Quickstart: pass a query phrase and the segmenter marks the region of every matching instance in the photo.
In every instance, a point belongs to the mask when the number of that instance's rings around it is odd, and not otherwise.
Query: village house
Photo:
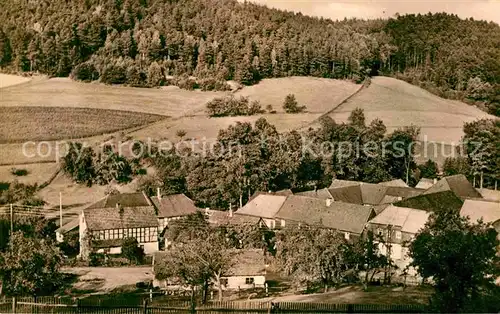
[[[385,242],[386,244],[379,243],[379,249],[382,254],[388,256],[403,270],[410,262],[407,254],[408,250],[406,244],[412,240],[421,228],[423,228],[431,213],[423,210],[395,206],[390,204],[380,213],[368,222],[367,226],[367,230],[372,231],[376,239],[380,239],[380,242]]]
[[[159,188],[158,187],[156,196],[151,198],[153,205],[156,207],[160,233],[164,231],[167,226],[169,221],[178,219],[182,217],[190,215],[196,213],[198,209],[194,204],[194,202],[184,194],[174,194],[170,195],[162,196]]]
[[[307,225],[320,227],[335,230],[341,232],[346,240],[354,240],[359,239],[365,228],[366,223],[376,215],[373,207],[340,202],[335,202],[330,199],[323,200],[321,199],[294,195],[287,198],[275,216],[276,220],[281,222],[281,226],[294,226]]]
[[[259,194],[245,205],[234,213],[235,216],[245,216],[258,218],[261,226],[266,226],[271,229],[278,228],[284,226],[280,220],[276,220],[275,216],[287,198],[287,196],[279,195]]]
[[[159,250],[158,235],[158,222],[153,206],[143,206],[125,207],[118,203],[115,207],[95,208],[85,208],[80,216],[80,257],[86,260],[92,252],[112,254],[120,254],[123,239],[131,237],[135,238],[144,250],[145,254],[151,254]]]
[[[300,192],[295,194],[296,195],[313,197],[323,199],[330,199],[341,202],[366,205],[377,205],[390,204],[411,197],[417,196],[424,192],[424,190],[409,187],[401,180],[395,180],[387,182],[383,182],[378,184],[366,183],[362,182],[341,180],[335,179],[329,188],[326,188],[317,190]]]
[[[448,176],[443,178],[422,193],[423,195],[449,191],[453,192],[457,197],[463,200],[470,198],[482,198],[481,194],[477,191],[467,179],[464,175],[460,174],[458,175]]]
[[[358,204],[353,204],[341,202],[336,202],[329,198],[325,199],[298,195],[292,195],[286,196],[261,194],[256,197],[239,210],[235,212],[234,216],[244,216],[258,218],[260,219],[260,225],[264,225],[271,229],[278,229],[288,226],[315,225],[326,228],[338,230],[343,233],[346,239],[359,237],[362,233],[365,225],[369,220],[375,216],[375,210],[374,206],[366,206]]]
[[[146,254],[151,254],[164,247],[167,240],[163,238],[164,231],[169,221],[195,213],[197,209],[192,201],[183,194],[161,196],[158,189],[158,194],[151,199],[144,192],[117,194],[109,195],[86,208],[81,213],[78,224],[80,231],[80,256],[85,259],[92,252],[99,252],[111,254],[121,254],[121,242],[128,237],[135,237]]]
[[[261,288],[265,287],[266,280],[267,266],[264,255],[262,250],[258,249],[243,249],[241,250],[232,250],[229,254],[233,255],[231,266],[228,272],[221,277],[222,290],[232,290]],[[175,278],[169,280],[159,280],[155,278],[153,282],[153,286],[166,290],[173,290],[183,288]],[[153,266],[153,272],[154,270],[154,262],[162,258],[166,254],[163,252],[158,252],[154,255]],[[212,282],[215,290],[217,288],[216,283]]]

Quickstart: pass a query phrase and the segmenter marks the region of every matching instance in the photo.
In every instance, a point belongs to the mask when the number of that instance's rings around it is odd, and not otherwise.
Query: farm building
[[[101,252],[118,255],[121,251],[121,241],[128,237],[134,237],[144,249],[146,254],[150,254],[169,244],[167,239],[164,239],[163,234],[168,222],[197,212],[198,210],[193,201],[183,194],[162,196],[158,189],[158,194],[152,198],[141,192],[109,195],[83,210],[79,220],[81,253],[82,257],[88,256],[90,252]]]
[[[265,257],[262,250],[256,249],[245,249],[243,250],[233,250],[229,253],[233,255],[231,266],[228,272],[221,277],[222,290],[232,290],[261,288],[265,288],[266,278],[266,266]],[[183,288],[179,281],[174,278],[167,280],[160,280],[155,278],[153,282],[153,286],[166,290],[175,290]],[[153,266],[153,271],[156,262],[165,256],[165,252],[158,252],[154,255]],[[212,282],[213,289],[217,289],[217,283]]]
[[[369,220],[375,216],[375,211],[373,207],[356,204],[352,204],[340,202],[335,202],[330,199],[323,200],[321,199],[294,195],[287,198],[275,216],[275,220],[280,221],[280,226],[292,226],[304,224],[317,226],[338,231],[344,234],[345,239],[349,240],[359,238],[363,232],[366,224]]]
[[[355,237],[360,236],[367,221],[375,216],[375,210],[374,206],[367,206],[334,201],[330,198],[324,199],[299,195],[280,196],[276,195],[267,195],[263,194],[258,196],[248,203],[242,208],[235,212],[235,217],[240,216],[252,217],[261,219],[261,224],[271,229],[277,229],[292,225],[315,225],[343,232],[346,238]]]
[[[386,255],[390,254],[391,259],[397,263],[408,264],[407,249],[404,245],[405,242],[410,241],[421,228],[423,228],[431,213],[422,210],[390,205],[368,222],[367,229],[373,232],[376,237],[381,237],[388,245],[381,244],[379,248],[382,254]],[[390,252],[387,251],[390,247]]]
[[[159,250],[158,235],[158,222],[153,206],[145,206],[125,207],[118,203],[114,207],[96,208],[85,208],[80,216],[80,257],[86,260],[91,252],[114,254],[120,254],[123,239],[131,237],[136,238],[139,244],[144,250],[145,254],[151,254]]]
[[[456,196],[463,200],[467,198],[482,198],[481,194],[477,191],[467,179],[464,175],[459,174],[459,175],[448,176],[443,178],[424,192],[421,194],[431,194],[448,191],[452,191]]]
[[[244,206],[235,212],[235,216],[244,216],[255,217],[260,219],[260,224],[266,226],[271,229],[274,229],[281,226],[279,221],[277,222],[275,218],[276,214],[280,209],[287,198],[287,196],[279,195],[260,194],[250,201]]]
[[[419,195],[425,190],[413,188],[406,186],[403,181],[397,180],[375,184],[352,181],[334,180],[330,188],[326,188],[312,191],[307,191],[296,193],[296,195],[306,196],[324,199],[330,199],[337,201],[354,204],[375,205],[388,204],[399,201],[403,199]]]
[[[197,208],[192,200],[183,194],[177,194],[162,196],[160,191],[158,188],[156,196],[151,198],[152,202],[155,207],[157,211],[157,215],[159,223],[159,230],[161,234],[167,226],[169,221],[181,218],[182,217],[196,213],[198,209]]]

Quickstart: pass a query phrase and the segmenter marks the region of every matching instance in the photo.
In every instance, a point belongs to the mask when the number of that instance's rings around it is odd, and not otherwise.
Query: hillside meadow
[[[46,182],[57,172],[59,168],[59,164],[55,163],[40,163],[26,164],[15,166],[0,166],[0,181],[4,181],[11,182],[16,180],[17,181],[24,184],[36,184],[40,185]],[[19,176],[12,173],[13,168],[17,170],[26,170],[28,173],[25,175]]]
[[[443,99],[418,87],[397,79],[386,77],[373,77],[370,86],[364,89],[330,113],[331,118],[339,122],[345,122],[353,109],[358,108],[364,109],[367,123],[376,118],[383,120],[389,132],[400,127],[407,126],[412,124],[421,127],[421,140],[458,144],[463,134],[462,130],[464,123],[483,118],[496,118],[473,106],[457,101]]]
[[[252,100],[258,100],[264,109],[270,104],[278,113],[284,113],[283,105],[285,97],[289,94],[294,94],[299,105],[306,105],[306,111],[310,113],[323,113],[333,108],[358,90],[362,86],[351,81],[309,77],[292,77],[269,79],[265,79],[253,86],[245,86],[241,91],[236,92],[236,96],[243,96],[248,97]]]
[[[208,92],[183,90],[173,86],[158,88],[140,88],[121,86],[111,86],[98,83],[84,83],[73,81],[68,78],[53,78],[46,80],[14,86],[1,91],[0,106],[8,107],[29,106],[106,109],[147,113],[174,117],[190,114],[204,108],[205,103],[217,96],[223,96],[227,92]]]

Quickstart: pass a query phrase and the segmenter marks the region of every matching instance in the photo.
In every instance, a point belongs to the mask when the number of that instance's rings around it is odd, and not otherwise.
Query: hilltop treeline
[[[500,73],[500,28],[497,24],[462,19],[448,14],[398,16],[394,19],[366,21],[350,20],[337,22],[230,0],[147,0],[26,1],[4,0],[0,14],[0,66],[15,71],[37,71],[56,76],[72,76],[84,80],[100,80],[106,83],[126,83],[136,86],[151,86],[169,84],[208,89],[215,88],[227,88],[223,81],[233,79],[245,84],[252,84],[263,78],[299,75],[360,80],[367,75],[380,73],[399,76],[444,96],[484,103],[490,111],[498,113]],[[191,82],[189,76],[195,76],[198,82]]]

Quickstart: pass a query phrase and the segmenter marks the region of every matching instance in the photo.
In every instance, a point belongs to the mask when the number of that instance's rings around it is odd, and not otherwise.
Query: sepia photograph
[[[127,314],[390,313],[500,313],[500,0],[0,0],[0,314]]]

